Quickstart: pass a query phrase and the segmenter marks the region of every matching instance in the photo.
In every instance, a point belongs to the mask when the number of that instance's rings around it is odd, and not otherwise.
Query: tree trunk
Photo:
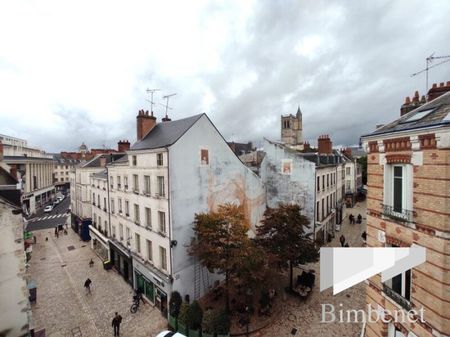
[[[293,289],[293,266],[292,261],[289,261],[289,266],[290,270],[289,274],[290,284],[290,289]]]
[[[229,273],[227,270],[226,274],[225,285],[225,291],[226,309],[227,313],[231,312],[230,311],[229,294]]]

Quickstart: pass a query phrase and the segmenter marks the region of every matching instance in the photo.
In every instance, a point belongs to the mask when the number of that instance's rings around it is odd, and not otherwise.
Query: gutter
[[[168,192],[167,190],[168,202],[168,220],[169,228],[168,232],[169,240],[169,251],[170,271],[169,278],[172,285],[174,278],[173,279],[172,247],[172,227],[171,218],[172,208],[170,182],[170,161],[169,148],[170,147],[166,146],[167,156],[167,175],[168,179],[167,180],[167,186]],[[170,294],[167,294],[168,300],[169,302],[170,298]]]

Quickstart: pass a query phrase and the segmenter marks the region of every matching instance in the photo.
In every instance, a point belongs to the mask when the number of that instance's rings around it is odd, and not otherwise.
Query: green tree
[[[231,204],[219,205],[217,212],[203,213],[195,215],[194,227],[195,237],[192,241],[189,250],[189,254],[197,257],[203,265],[207,267],[210,272],[217,271],[218,273],[225,274],[225,289],[227,310],[229,310],[229,295],[230,281],[237,273],[245,252],[245,248],[248,244],[249,240],[247,233],[249,226],[247,219],[245,218],[242,206],[238,206]]]
[[[198,329],[201,327],[202,323],[203,315],[203,311],[201,307],[197,301],[193,301],[189,308],[188,315],[188,324],[189,328],[194,329]]]
[[[367,156],[363,156],[363,157],[358,158],[357,162],[361,165],[362,180],[362,184],[365,185],[367,184]]]
[[[293,286],[293,267],[299,264],[303,264],[317,261],[319,257],[318,249],[312,239],[310,234],[306,234],[306,231],[309,227],[309,220],[302,214],[299,205],[280,204],[278,208],[267,208],[264,214],[264,219],[261,224],[257,229],[257,235],[256,239],[258,243],[267,253],[275,258],[276,265],[281,270],[289,270],[290,288]]]
[[[189,314],[189,309],[190,307],[188,303],[187,302],[183,302],[181,305],[178,318],[178,322],[186,326],[188,324]]]
[[[180,310],[180,309],[182,302],[182,298],[179,292],[175,291],[173,292],[172,292],[169,304],[170,310],[170,315],[173,317],[178,317]]]

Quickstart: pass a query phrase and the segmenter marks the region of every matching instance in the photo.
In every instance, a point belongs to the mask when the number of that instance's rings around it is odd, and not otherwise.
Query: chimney
[[[0,161],[3,161],[4,151],[3,144],[0,140]]]
[[[409,97],[407,96],[404,103],[401,107],[400,112],[401,110],[401,116],[402,116],[411,111],[415,108],[414,107],[411,103],[411,101]]]
[[[166,115],[163,119],[162,117],[162,122],[167,122],[172,120]]]
[[[432,101],[433,100],[450,91],[450,81],[445,82],[447,83],[441,82],[438,87],[437,83],[433,83],[432,87],[428,92],[427,97],[428,95],[428,102]]]
[[[348,147],[347,147],[343,149],[342,148],[342,152],[347,158],[351,159],[352,157],[352,149]]]
[[[125,152],[129,150],[130,148],[130,142],[127,140],[120,140],[118,143],[118,152]]]
[[[305,151],[309,151],[311,150],[310,143],[307,141],[305,141],[303,145],[303,150]]]
[[[100,159],[100,166],[102,167],[106,167],[106,159],[108,159],[104,156],[103,155]]]
[[[332,143],[328,135],[320,135],[318,139],[318,151],[319,155],[322,154],[332,154]]]
[[[140,110],[139,111],[137,117],[137,139],[138,141],[143,139],[153,128],[156,124],[156,117],[153,116],[153,111],[151,115],[148,114],[148,111]]]

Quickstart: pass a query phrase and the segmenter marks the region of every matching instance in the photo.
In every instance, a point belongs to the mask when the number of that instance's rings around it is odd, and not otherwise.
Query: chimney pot
[[[441,82],[440,85],[440,87],[443,87],[445,83],[443,82]]]
[[[432,88],[437,88],[437,83],[433,83]]]
[[[408,95],[405,99],[405,104],[410,104],[411,103],[410,98]]]
[[[419,98],[419,92],[417,91],[415,91],[415,95],[414,96],[415,98]]]
[[[137,117],[137,138],[138,142],[140,140],[151,131],[156,124],[156,117],[148,115],[148,110],[146,114],[143,109],[138,111],[140,112],[139,113]]]

